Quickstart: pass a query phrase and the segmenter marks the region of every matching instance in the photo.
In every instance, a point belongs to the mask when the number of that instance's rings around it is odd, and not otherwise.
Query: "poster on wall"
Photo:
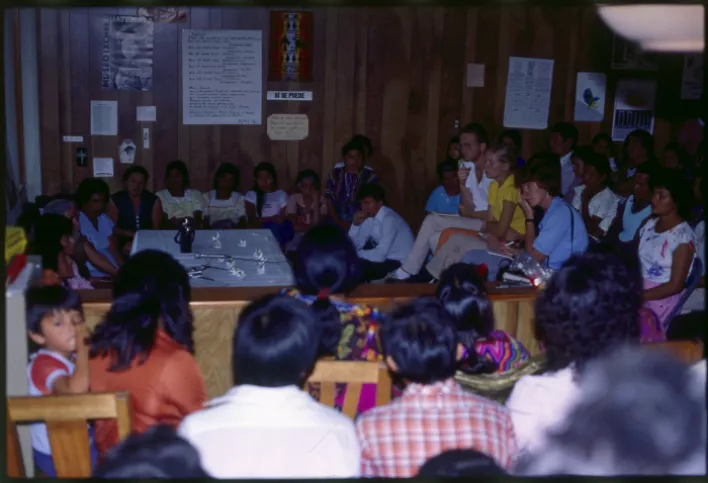
[[[577,76],[576,85],[576,93],[574,117],[574,121],[585,122],[599,122],[603,120],[606,94],[606,75],[602,73],[578,72]]]
[[[147,17],[137,16],[103,15],[103,39],[101,63],[101,81],[103,89],[112,90],[124,90],[147,91],[152,90],[153,74],[153,22]]]
[[[138,8],[138,14],[139,16],[148,18],[156,23],[186,23],[188,16],[188,7],[157,7],[155,8]]]
[[[642,51],[639,45],[614,34],[611,68],[615,70],[627,70],[654,71],[658,71],[658,57],[656,53],[649,53]]]
[[[550,59],[510,57],[504,113],[504,127],[511,128],[536,129],[545,129],[548,125],[548,120],[554,61]]]
[[[621,79],[616,84],[612,131],[612,141],[623,142],[632,131],[639,129],[645,130],[653,134],[656,91],[657,84],[655,80],[637,79]]]
[[[268,81],[313,82],[313,12],[293,12],[271,11],[270,16],[270,56]]]
[[[258,30],[182,30],[182,70],[183,124],[188,125],[262,125],[262,32]]]
[[[703,88],[703,54],[692,54],[690,55],[685,55],[682,80],[681,93],[681,99],[696,100],[701,99]]]

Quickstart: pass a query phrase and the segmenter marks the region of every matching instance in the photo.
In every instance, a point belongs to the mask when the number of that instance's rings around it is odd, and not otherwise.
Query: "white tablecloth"
[[[138,231],[133,242],[131,255],[144,250],[153,249],[169,253],[187,269],[207,265],[200,278],[194,276],[191,280],[192,287],[292,286],[294,282],[292,271],[270,230],[260,229],[258,230],[197,230],[191,253],[187,254],[180,253],[180,246],[174,241],[177,231],[167,230],[142,230]],[[198,258],[196,254],[229,257],[235,262],[235,266],[245,272],[246,276],[241,279],[231,274],[226,266],[227,260],[216,258]],[[266,272],[260,275],[257,270],[258,262],[252,257],[257,249],[261,250],[267,259],[265,263]],[[212,237],[219,233],[221,249],[214,248]],[[246,247],[240,246],[239,241],[246,241]]]

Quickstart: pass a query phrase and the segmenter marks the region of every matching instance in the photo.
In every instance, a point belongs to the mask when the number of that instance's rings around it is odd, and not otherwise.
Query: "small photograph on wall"
[[[653,135],[654,120],[655,116],[654,112],[657,89],[657,81],[650,79],[620,79],[617,83],[615,93],[615,99],[612,130],[612,140],[616,142],[623,142],[632,131],[642,129]]]
[[[148,17],[134,16],[104,15],[103,20],[104,36],[101,61],[102,71],[102,89],[119,90],[148,91],[152,89],[153,75],[153,23]]]
[[[155,8],[139,8],[138,15],[142,17],[146,17],[157,23],[186,23],[188,16],[188,7],[157,7]]]
[[[658,71],[658,58],[657,54],[644,52],[637,44],[629,41],[619,36],[614,35],[611,68],[615,70]]]
[[[293,12],[271,11],[270,24],[270,47],[269,72],[268,81],[313,82],[313,12]]]

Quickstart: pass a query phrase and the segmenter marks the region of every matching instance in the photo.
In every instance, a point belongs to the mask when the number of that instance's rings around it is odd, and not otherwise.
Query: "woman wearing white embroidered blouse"
[[[205,217],[205,225],[209,225],[213,229],[233,229],[245,227],[246,215],[243,195],[237,191],[240,176],[238,168],[233,163],[221,163],[214,176],[214,189],[204,193]]]
[[[615,217],[619,199],[608,186],[612,172],[608,158],[600,153],[588,152],[583,160],[583,185],[576,187],[572,206],[581,213],[588,233],[592,238],[599,239],[606,233]]]
[[[538,294],[535,317],[538,338],[544,344],[547,361],[547,373],[520,377],[506,403],[511,413],[519,448],[523,451],[543,450],[547,432],[559,426],[578,397],[578,380],[588,362],[622,344],[638,344],[640,339],[639,312],[642,302],[642,280],[636,264],[627,263],[613,254],[588,253],[572,258],[553,276],[546,289]]]
[[[179,160],[174,160],[167,165],[166,169],[165,184],[166,188],[156,193],[161,202],[164,213],[162,222],[163,228],[172,229],[178,228],[186,217],[194,219],[197,228],[201,228],[204,208],[204,200],[202,195],[198,190],[188,189],[189,183],[189,174],[186,166],[184,162]]]

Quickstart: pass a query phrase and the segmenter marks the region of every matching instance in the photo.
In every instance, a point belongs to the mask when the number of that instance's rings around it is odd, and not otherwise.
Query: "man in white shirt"
[[[552,130],[550,140],[550,151],[556,154],[560,157],[561,171],[561,194],[563,198],[573,195],[568,195],[569,190],[572,189],[572,184],[575,176],[573,170],[571,161],[573,150],[576,148],[578,140],[578,131],[574,125],[566,122],[560,122],[555,124]]]
[[[301,387],[314,365],[319,349],[319,319],[309,306],[299,300],[283,295],[263,297],[247,306],[239,317],[233,340],[232,363],[235,386],[223,396],[207,403],[207,408],[185,417],[178,430],[179,435],[188,440],[199,452],[203,468],[213,477],[224,479],[247,478],[296,479],[325,478],[357,478],[360,473],[360,448],[352,421],[337,411],[315,401]]]
[[[388,276],[392,279],[405,280],[420,273],[429,251],[435,251],[441,234],[446,228],[460,228],[474,230],[480,230],[487,215],[488,205],[488,192],[489,186],[493,180],[487,177],[485,171],[485,154],[488,144],[488,135],[484,127],[476,123],[471,123],[462,128],[460,135],[460,149],[462,156],[458,173],[461,188],[460,192],[461,202],[459,216],[448,216],[437,214],[430,214],[425,218],[417,236],[411,252],[400,267]]]
[[[364,282],[369,282],[382,279],[393,270],[397,269],[408,255],[413,245],[414,238],[410,228],[403,218],[390,208],[384,205],[385,201],[385,193],[382,187],[377,183],[363,185],[357,194],[357,199],[361,207],[361,211],[355,214],[349,235],[356,247],[362,269],[362,278]]]

